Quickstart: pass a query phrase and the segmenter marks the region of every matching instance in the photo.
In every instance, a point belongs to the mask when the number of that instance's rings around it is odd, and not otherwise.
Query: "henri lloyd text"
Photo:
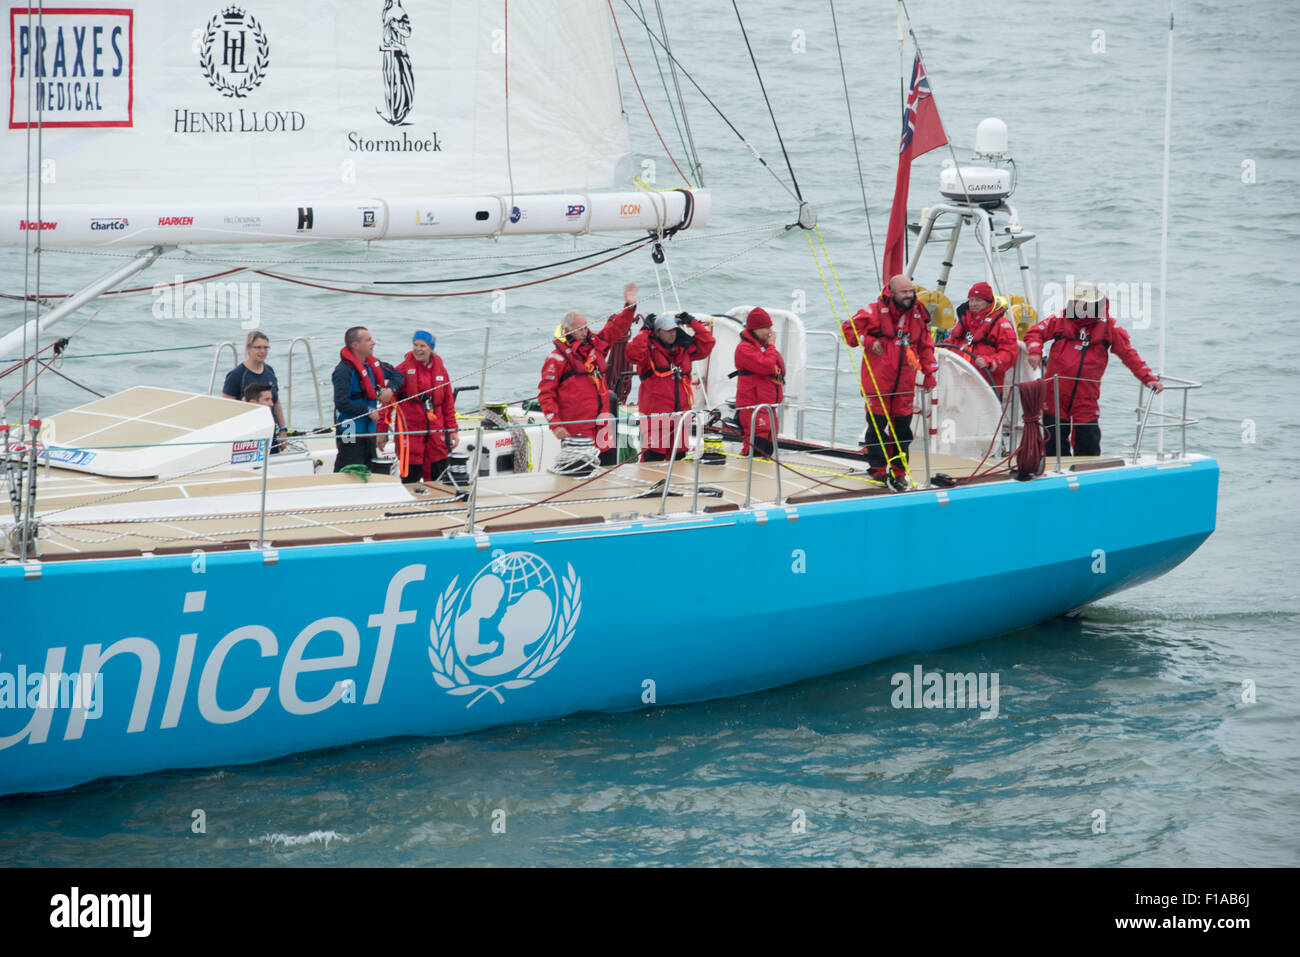
[[[174,133],[239,133],[296,132],[305,129],[305,115],[298,111],[280,111],[272,110],[260,111],[240,109],[223,111],[193,111],[180,108],[174,110]]]

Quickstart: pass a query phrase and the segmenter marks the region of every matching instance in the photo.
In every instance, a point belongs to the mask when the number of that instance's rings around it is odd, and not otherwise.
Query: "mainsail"
[[[630,146],[618,88],[608,4],[601,0],[534,0],[513,4],[457,0],[263,0],[222,6],[210,0],[173,0],[130,6],[69,2],[44,10],[11,7],[8,20],[11,72],[0,186],[0,244],[22,244],[35,229],[43,245],[77,245],[412,238],[669,227],[687,223],[702,205],[686,194],[632,192]],[[36,216],[34,180],[41,176],[41,213]],[[595,197],[592,192],[620,186],[627,191]]]

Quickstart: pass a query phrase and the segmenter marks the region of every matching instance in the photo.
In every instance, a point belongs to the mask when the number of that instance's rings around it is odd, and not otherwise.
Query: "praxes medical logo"
[[[234,100],[250,100],[258,92],[270,68],[270,40],[267,31],[252,11],[233,4],[214,14],[201,29],[197,65],[208,84],[220,96]],[[300,110],[256,109],[251,106],[220,110],[173,109],[172,132],[192,134],[233,134],[297,132],[306,128],[306,118]]]
[[[9,129],[22,129],[36,124],[38,116],[44,128],[133,127],[133,11],[129,9],[88,8],[84,9],[19,7],[10,9],[10,88]]]
[[[379,26],[380,77],[383,85],[383,103],[375,108],[376,115],[391,127],[414,125],[409,119],[415,103],[415,82],[414,65],[409,46],[413,31],[412,23],[400,0],[383,0]],[[400,137],[378,135],[372,138],[360,131],[352,130],[347,133],[349,152],[378,153],[430,153],[443,151],[437,131],[432,131],[426,136],[402,130]]]

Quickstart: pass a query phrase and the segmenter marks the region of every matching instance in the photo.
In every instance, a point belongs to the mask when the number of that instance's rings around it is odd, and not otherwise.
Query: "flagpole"
[[[1168,207],[1172,105],[1172,83],[1174,28],[1173,0],[1169,2],[1169,28],[1167,50],[1167,65],[1163,156],[1159,313],[1157,375],[1163,375],[1165,368],[1166,319],[1166,291],[1168,236]],[[1164,397],[1162,392],[1158,397],[1161,426],[1157,432],[1157,456],[1163,455],[1165,412]]]
[[[905,44],[903,0],[897,0],[896,5],[897,29],[899,60],[900,117],[905,126],[907,116],[905,66]],[[906,217],[904,216],[903,242],[904,250],[903,261],[905,270],[909,257]],[[885,276],[886,284],[893,277]]]
[[[927,71],[926,76],[930,86],[931,100],[944,132],[945,144],[949,150],[957,177],[967,204],[971,204],[969,192],[962,173],[960,163],[947,133],[947,126],[943,122],[933,84]],[[899,7],[907,19],[908,32],[912,38],[917,58],[923,66],[924,60],[915,31],[911,24],[910,16],[907,12],[904,0],[898,0]],[[980,244],[986,263],[988,274],[992,277],[995,273],[992,260],[988,248]],[[990,232],[990,245],[992,245],[992,216],[986,216],[986,225]]]

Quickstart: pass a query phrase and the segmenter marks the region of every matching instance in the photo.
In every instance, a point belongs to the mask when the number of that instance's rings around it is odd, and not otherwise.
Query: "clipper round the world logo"
[[[406,46],[412,31],[410,19],[399,0],[386,0],[381,17],[381,40],[379,49],[382,53],[382,71],[385,87],[385,108],[376,110],[379,116],[391,125],[409,125],[405,121],[413,105],[414,81],[412,63]]]
[[[520,551],[501,554],[478,572],[464,589],[458,588],[459,576],[453,578],[438,600],[431,620],[429,656],[435,681],[451,695],[473,695],[466,708],[490,694],[504,704],[503,691],[527,687],[552,669],[573,637],[581,610],[581,582],[571,564],[565,577],[559,581],[549,565],[537,554]]]
[[[213,16],[205,29],[200,55],[200,65],[210,85],[224,96],[239,98],[245,97],[260,84],[269,62],[269,44],[262,26],[252,15],[233,5]]]

